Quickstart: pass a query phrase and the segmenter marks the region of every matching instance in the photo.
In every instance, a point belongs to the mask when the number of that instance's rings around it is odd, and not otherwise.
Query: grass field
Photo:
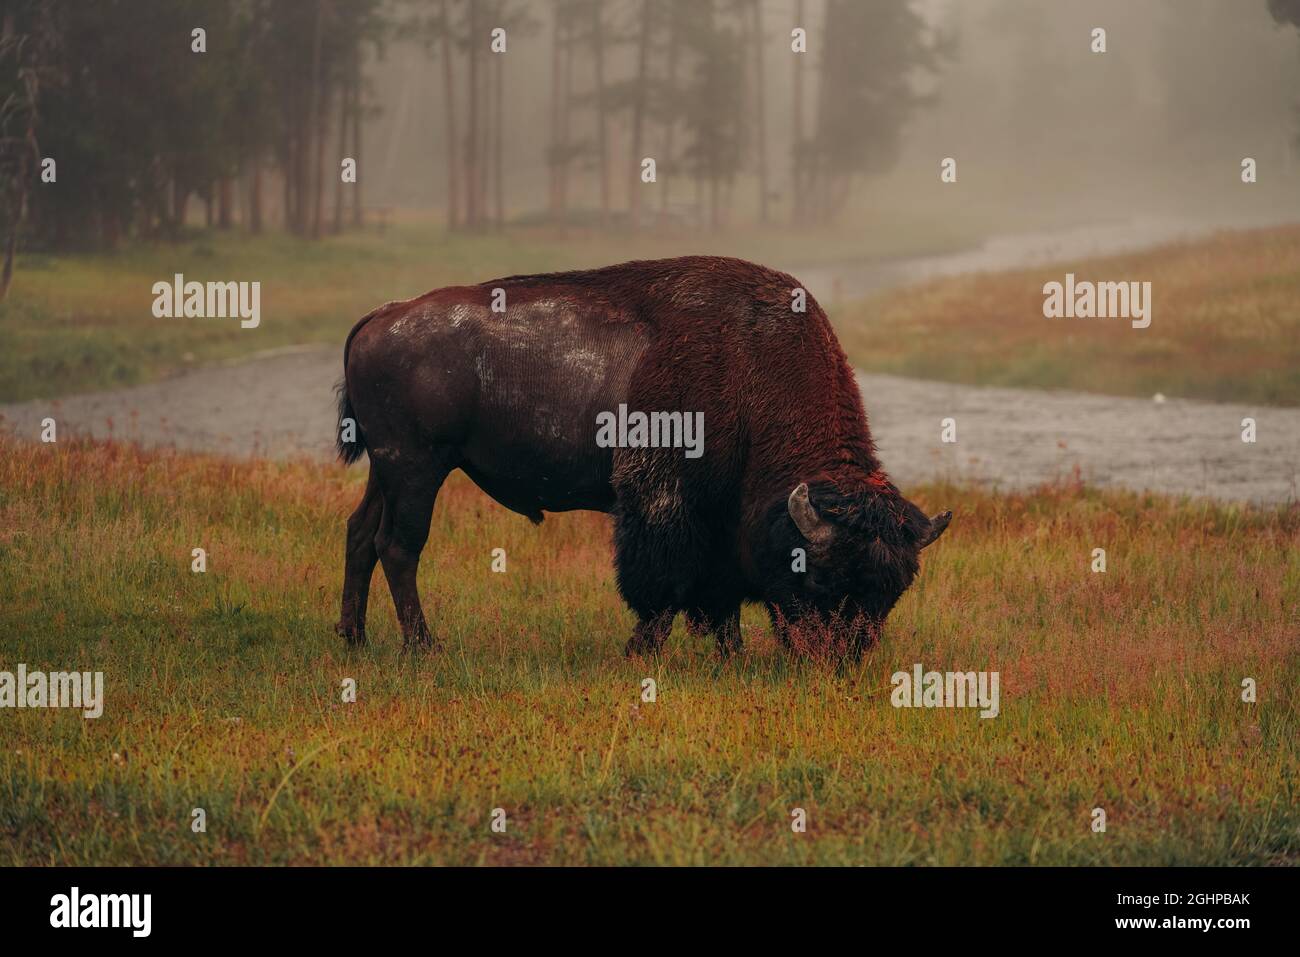
[[[1014,272],[961,276],[893,292],[834,311],[835,324],[851,360],[865,370],[972,384],[1062,389],[1148,397],[1157,392],[1179,397],[1291,406],[1300,405],[1300,225],[1240,232],[1223,232],[1209,239],[1120,256]],[[1044,319],[1042,284],[1062,280],[1069,270],[1081,281],[1151,281],[1154,308],[1150,327],[1136,330],[1124,319]]]
[[[890,620],[884,642],[856,667],[794,660],[779,651],[760,614],[745,615],[746,655],[722,665],[708,640],[676,632],[662,661],[626,662],[619,653],[632,623],[613,586],[606,519],[588,513],[550,517],[540,529],[492,504],[460,476],[442,494],[420,576],[427,610],[445,645],[439,654],[402,656],[383,577],[376,576],[368,648],[350,653],[332,633],[340,584],[343,519],[361,494],[361,471],[303,464],[239,463],[101,445],[40,446],[3,440],[0,454],[0,668],[104,671],[106,713],[94,721],[69,711],[0,710],[0,864],[469,863],[1294,864],[1300,861],[1300,510],[1248,510],[1059,487],[1013,497],[936,487],[908,490],[923,507],[952,506],[957,517]],[[929,670],[999,670],[1002,714],[985,721],[969,710],[891,708],[890,675],[920,662]],[[189,571],[194,546],[208,550],[207,573]],[[1258,703],[1241,702],[1242,678],[1258,681]],[[1094,547],[1108,550],[1108,571],[1089,571]],[[494,547],[507,549],[507,572],[489,572]],[[658,681],[657,702],[639,700],[643,677]],[[807,833],[791,832],[791,809],[807,810]],[[506,833],[489,830],[492,809],[506,809]],[[1106,809],[1106,833],[1090,830],[1092,808]],[[194,807],[207,811],[207,833],[190,830]],[[357,702],[341,702],[345,678],[357,681]]]
[[[446,285],[472,283],[512,274],[597,266],[628,259],[709,253],[733,255],[788,266],[845,259],[941,252],[973,243],[979,237],[971,221],[941,222],[890,222],[890,228],[853,231],[772,229],[740,233],[667,235],[635,234],[602,235],[573,229],[565,237],[541,228],[514,228],[503,234],[449,234],[439,226],[420,221],[399,223],[381,234],[373,229],[310,242],[274,233],[256,238],[234,233],[197,232],[181,244],[130,244],[113,254],[21,257],[10,297],[0,308],[0,401],[41,398],[134,384],[186,367],[287,345],[320,342],[340,345],[354,322],[377,305]],[[151,314],[153,282],[170,280],[178,272],[188,280],[261,281],[261,324],[242,330],[237,319],[158,319]]]

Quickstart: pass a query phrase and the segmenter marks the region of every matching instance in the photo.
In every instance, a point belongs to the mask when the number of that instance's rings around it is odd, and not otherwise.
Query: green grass
[[[955,277],[887,293],[834,311],[832,318],[852,362],[864,370],[971,384],[1062,389],[1148,397],[1157,392],[1176,397],[1289,406],[1300,405],[1300,225],[1219,234],[1208,239],[1119,256],[1012,272]],[[1044,319],[1042,284],[1063,280],[1069,270],[1080,280],[1152,282],[1152,324],[1135,330],[1126,319]]]
[[[192,233],[178,244],[131,243],[112,254],[20,257],[10,297],[0,307],[0,401],[43,398],[136,384],[193,365],[294,344],[341,343],[355,321],[375,306],[447,285],[473,283],[510,274],[599,266],[628,259],[709,253],[739,256],[784,267],[846,259],[948,251],[976,241],[975,223],[949,223],[933,218],[899,222],[887,229],[856,230],[768,228],[716,234],[601,234],[574,228],[563,236],[541,227],[516,227],[500,234],[452,234],[425,221],[402,222],[381,233],[372,229],[311,242],[273,233],[256,238],[236,233]],[[255,329],[241,329],[237,319],[154,318],[152,286],[180,272],[189,280],[261,281],[261,324]]]
[[[786,657],[752,608],[745,614],[746,655],[722,665],[707,640],[676,632],[662,661],[626,662],[619,653],[633,622],[614,589],[606,518],[586,513],[550,517],[540,529],[494,505],[459,477],[441,495],[420,575],[427,611],[444,644],[438,654],[403,656],[382,575],[374,580],[368,648],[351,652],[331,633],[341,584],[342,521],[361,493],[361,472],[308,464],[238,463],[106,445],[0,443],[0,668],[103,670],[107,710],[97,721],[65,711],[0,710],[0,864],[440,863],[909,864],[1293,864],[1300,860],[1300,720],[1295,692],[1300,674],[1300,511],[1250,509],[1062,487],[1005,497],[947,487],[911,490],[920,505],[954,507],[956,519],[891,618],[884,641],[860,665],[840,667]],[[999,670],[1002,715],[983,721],[972,711],[891,708],[890,674],[918,662],[937,670]],[[1089,572],[1092,548],[1107,548],[1108,572]],[[507,573],[489,572],[493,547],[507,549]],[[193,547],[207,549],[208,572],[189,571]],[[1239,700],[1245,676],[1258,681],[1258,704]],[[658,701],[640,702],[642,678],[658,680]],[[807,809],[807,833],[790,831],[793,807]],[[207,833],[190,831],[192,808],[207,810]],[[488,828],[495,807],[508,812],[506,834]],[[1091,810],[1107,810],[1107,832],[1091,832]],[[341,702],[343,679],[357,680],[358,702]]]

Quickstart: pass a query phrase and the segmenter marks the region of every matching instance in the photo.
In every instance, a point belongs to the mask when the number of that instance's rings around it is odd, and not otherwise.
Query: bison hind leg
[[[431,647],[434,643],[424,615],[417,586],[417,575],[421,553],[429,535],[431,518],[438,491],[454,464],[450,450],[436,449],[431,453],[375,462],[379,487],[383,498],[382,518],[374,538],[374,547],[389,586],[402,634],[404,648]]]
[[[378,558],[374,540],[381,522],[383,501],[372,466],[363,498],[347,522],[344,583],[340,618],[335,627],[336,634],[345,639],[349,645],[362,645],[366,643],[365,626],[368,597],[372,575]]]

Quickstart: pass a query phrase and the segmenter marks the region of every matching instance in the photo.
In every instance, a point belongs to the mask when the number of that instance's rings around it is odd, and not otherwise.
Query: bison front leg
[[[744,650],[740,627],[740,607],[736,606],[696,609],[689,614],[692,630],[699,634],[712,634],[717,642],[720,657],[725,660]]]
[[[647,616],[642,616],[635,627],[632,635],[625,647],[625,657],[630,657],[658,654],[670,632],[677,612],[670,610]]]
[[[716,623],[713,633],[717,642],[720,656],[724,659],[728,659],[734,654],[739,654],[743,649],[743,644],[740,625],[740,611],[738,607],[729,612]]]
[[[791,650],[792,645],[790,635],[789,624],[784,615],[776,605],[771,602],[765,602],[766,607],[771,625],[772,632],[786,651]]]
[[[854,663],[860,661],[864,653],[879,643],[883,628],[882,623],[869,620],[865,616],[862,616],[850,623],[850,632],[847,658]]]
[[[337,634],[346,639],[349,644],[359,645],[365,643],[365,623],[369,589],[378,556],[375,545],[375,537],[380,525],[383,509],[383,501],[378,486],[375,471],[372,466],[362,501],[348,520],[345,550],[345,564],[341,616],[335,629]]]

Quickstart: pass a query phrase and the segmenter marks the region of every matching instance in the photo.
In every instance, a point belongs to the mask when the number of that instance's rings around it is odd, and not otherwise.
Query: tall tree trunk
[[[186,221],[189,195],[189,191],[182,183],[180,177],[173,177],[172,229],[173,238],[178,236]]]
[[[703,227],[703,221],[702,216],[705,209],[704,174],[704,163],[701,161],[696,163],[693,172],[694,194],[694,210],[692,214],[692,227]]]
[[[294,208],[294,191],[293,184],[297,171],[296,130],[292,127],[286,131],[285,163],[282,170],[281,199],[283,210],[283,228],[287,231],[293,231],[296,227]]]
[[[226,176],[219,179],[217,192],[218,206],[217,227],[222,230],[229,230],[233,224],[233,183],[230,177]]]
[[[467,130],[465,145],[466,225],[474,229],[479,223],[478,199],[479,195],[479,175],[477,151],[479,142],[478,66],[480,42],[479,29],[478,4],[471,1],[469,5],[470,17],[468,52],[468,103]]]
[[[339,90],[338,131],[337,154],[340,164],[346,153],[347,137],[350,107],[348,81],[344,80]],[[340,167],[336,172],[333,220],[331,231],[335,234],[342,233],[344,205],[344,184]]]
[[[20,181],[17,208],[9,227],[9,234],[6,240],[3,271],[0,275],[0,303],[5,300],[11,284],[21,225],[25,217],[27,194],[27,181],[29,174],[24,161],[19,171]]]
[[[680,40],[679,17],[675,4],[671,4],[669,10],[670,19],[666,86],[667,94],[671,101],[667,110],[664,151],[659,160],[669,165],[669,173],[660,186],[660,223],[666,223],[671,185],[673,180],[672,169],[674,158],[674,152],[677,110],[676,110],[678,55],[678,49]]]
[[[120,239],[122,231],[122,218],[116,211],[110,211],[105,214],[103,222],[103,239],[105,247],[110,250],[116,248]]]
[[[835,25],[839,21],[837,0],[827,0],[823,23],[822,54],[819,58],[817,109],[813,134],[815,143],[820,144],[826,141],[832,91],[827,79],[829,62],[823,51],[831,48],[831,39]],[[832,174],[825,151],[818,147],[814,152],[812,167],[812,184],[811,189],[813,222],[820,223],[830,218],[833,191]]]
[[[251,233],[260,234],[263,229],[263,163],[260,157],[255,157],[252,162],[251,177],[250,200],[249,206],[250,210],[249,228]]]
[[[352,143],[350,154],[360,171],[362,162],[363,126],[364,121],[362,75],[361,70],[361,51],[358,47],[352,67],[351,87],[352,115],[351,129]],[[351,217],[353,227],[359,229],[363,224],[362,186],[364,178],[359,174],[351,192]]]
[[[495,206],[494,212],[496,229],[500,231],[504,225],[504,143],[504,70],[505,54],[498,54],[494,59],[495,68],[494,145],[494,171],[493,169]]]
[[[286,171],[288,207],[285,212],[285,228],[299,235],[303,231],[303,211],[307,157],[307,148],[304,142],[305,133],[304,116],[305,111],[302,92],[302,78],[296,75],[293,81],[293,115],[291,127],[291,147],[292,161],[290,170]]]
[[[5,247],[3,270],[0,274],[0,304],[5,300],[11,284],[22,216],[20,214],[14,217],[10,227]],[[25,190],[20,203],[25,206]]]
[[[556,2],[552,7],[553,17],[552,23],[551,94],[550,125],[548,144],[548,161],[549,183],[548,208],[552,222],[557,221],[560,207],[560,184],[559,161],[560,139],[560,107],[562,87],[561,24],[561,6]]]
[[[592,38],[595,72],[596,134],[600,179],[600,222],[602,227],[608,226],[610,209],[610,176],[607,134],[606,90],[604,64],[603,9],[601,2],[592,2]]]
[[[314,20],[309,103],[304,127],[307,137],[305,163],[308,172],[304,182],[309,192],[306,198],[310,205],[302,210],[304,231],[309,231],[312,238],[320,238],[320,225],[323,149],[324,130],[322,120],[324,97],[322,77],[322,50],[325,0],[316,0]]]
[[[709,136],[707,144],[706,155],[708,167],[707,171],[709,183],[709,214],[710,228],[715,231],[720,227],[719,204],[719,188],[720,176],[719,145],[716,136]],[[706,0],[707,29],[710,36],[716,36],[715,19],[715,0]]]
[[[441,48],[442,54],[444,89],[444,110],[446,118],[446,131],[448,178],[447,211],[449,229],[456,230],[460,224],[460,158],[458,140],[454,78],[452,23],[448,0],[441,0],[442,22]]]
[[[804,167],[804,59],[807,53],[793,54],[793,116],[792,121],[794,142],[792,160],[792,222],[799,223],[805,220],[804,203],[805,174]],[[805,28],[804,23],[805,5],[804,0],[797,0],[795,16],[795,27]]]
[[[559,220],[562,232],[567,225],[570,161],[570,141],[574,63],[573,53],[575,25],[569,18],[565,25],[564,60],[564,84],[561,104],[560,139],[562,155],[559,164],[559,195],[560,199]]]
[[[5,300],[11,285],[21,227],[26,217],[29,186],[32,175],[40,165],[40,153],[35,134],[39,89],[36,71],[31,71],[25,76],[24,89],[28,113],[21,158],[15,171],[16,201],[5,242],[3,267],[0,271],[0,303]],[[6,10],[2,28],[4,46],[9,47],[13,41],[16,30],[13,10]],[[15,58],[21,60],[21,52]]]
[[[324,90],[321,97],[319,114],[317,118],[315,172],[312,223],[312,239],[318,239],[322,236],[324,213],[325,145],[328,133],[328,119],[330,95],[328,90]]]
[[[477,207],[479,215],[479,224],[485,226],[490,222],[491,216],[489,199],[490,195],[492,160],[492,134],[494,123],[494,106],[492,61],[495,55],[490,52],[479,61],[480,102],[483,115],[479,118],[479,141],[477,147],[477,155],[479,166],[476,181],[478,188]]]
[[[644,117],[646,108],[648,77],[648,58],[652,19],[653,0],[642,0],[640,31],[638,47],[637,76],[636,92],[633,107],[631,139],[629,206],[631,224],[633,228],[639,227],[644,185],[641,181],[641,172]]]
[[[768,184],[766,148],[765,94],[764,45],[761,0],[751,0],[750,8],[752,20],[752,31],[755,55],[755,95],[757,150],[759,190],[759,221],[765,225],[768,221]]]
[[[237,223],[247,231],[251,220],[251,167],[249,158],[245,155],[241,160],[238,178],[238,189],[236,205],[238,212]]]
[[[9,228],[9,234],[6,239],[3,270],[0,274],[0,302],[4,302],[11,285],[20,231],[26,216],[29,182],[33,171],[32,160],[39,166],[39,150],[35,136],[35,119],[36,109],[34,85],[28,85],[29,113],[25,139],[23,158],[19,164],[17,174],[18,193],[16,207]],[[10,35],[13,31],[12,14],[5,21],[5,32]]]

